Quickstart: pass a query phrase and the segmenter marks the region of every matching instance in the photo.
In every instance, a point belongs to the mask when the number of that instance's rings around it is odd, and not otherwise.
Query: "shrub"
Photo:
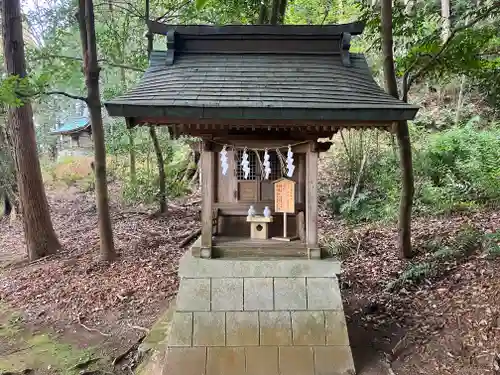
[[[500,230],[495,231],[497,232],[490,233],[485,235],[484,244],[484,249],[486,254],[488,258],[493,259],[494,259],[500,256]]]
[[[409,285],[417,285],[427,279],[434,279],[445,276],[450,269],[454,266],[463,262],[481,246],[483,235],[478,229],[466,225],[461,228],[454,239],[447,245],[443,245],[442,240],[437,239],[427,244],[426,248],[431,251],[426,260],[409,264],[399,277],[389,283],[386,288],[389,291],[397,290]]]
[[[437,214],[460,210],[471,210],[486,204],[500,204],[500,129],[495,127],[479,130],[472,121],[462,127],[452,127],[441,132],[434,133],[412,127],[413,153],[413,163],[415,183],[414,212],[418,214]],[[398,155],[388,142],[380,145],[380,135],[372,132],[367,134],[371,139],[358,140],[359,145],[354,148],[355,141],[344,142],[346,152],[338,152],[333,156],[338,159],[335,166],[336,179],[340,182],[336,188],[328,191],[324,200],[327,208],[332,214],[341,216],[347,220],[357,222],[362,221],[393,220],[397,218],[400,193],[400,173]],[[353,155],[367,155],[367,164],[359,177],[359,163],[353,161]],[[353,198],[352,192],[355,186],[352,180],[360,180]],[[351,148],[357,150],[363,148],[362,152],[348,152]],[[358,172],[353,172],[353,165],[358,168]]]

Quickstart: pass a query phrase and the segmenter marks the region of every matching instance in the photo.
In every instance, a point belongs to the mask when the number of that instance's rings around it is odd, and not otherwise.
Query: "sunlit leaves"
[[[206,4],[209,0],[196,0],[195,2],[195,6],[197,10],[201,10]]]

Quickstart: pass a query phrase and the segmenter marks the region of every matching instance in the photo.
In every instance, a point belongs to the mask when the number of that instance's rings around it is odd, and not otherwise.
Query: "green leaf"
[[[209,0],[196,0],[195,5],[197,11],[198,9],[198,11],[202,9],[206,4]]]

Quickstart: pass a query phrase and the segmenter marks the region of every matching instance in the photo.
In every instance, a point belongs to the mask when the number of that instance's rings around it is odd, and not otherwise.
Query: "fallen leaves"
[[[109,264],[99,262],[97,220],[91,195],[51,193],[49,196],[54,224],[64,248],[58,255],[31,264],[11,262],[25,253],[21,225],[0,220],[0,261],[11,264],[0,275],[0,299],[25,312],[33,324],[67,326],[84,324],[88,329],[110,334],[115,346],[127,336],[126,349],[132,347],[158,317],[178,288],[177,264],[184,251],[180,247],[181,241],[199,226],[199,205],[175,203],[166,217],[151,215],[150,211],[121,207],[115,202],[112,207],[115,242],[120,254],[116,262]],[[394,293],[387,292],[386,286],[401,275],[409,263],[397,257],[397,231],[395,225],[370,224],[348,227],[338,220],[332,220],[326,211],[320,211],[320,236],[346,239],[341,282],[353,351],[358,350],[359,343],[370,343],[374,350],[387,353],[391,361],[389,368],[399,375],[429,374],[482,375],[500,372],[500,260],[490,260],[480,254],[472,255],[464,263],[447,265],[445,276],[435,281],[424,280],[419,286],[406,286]],[[453,239],[464,224],[471,224],[489,234],[500,228],[500,215],[492,210],[436,218],[416,218],[413,223],[413,242],[416,253],[414,262],[428,259],[433,241],[440,244]]]

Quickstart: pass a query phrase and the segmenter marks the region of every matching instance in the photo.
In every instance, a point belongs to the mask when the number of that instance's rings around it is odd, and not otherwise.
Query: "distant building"
[[[82,156],[91,155],[93,152],[93,146],[91,126],[89,118],[85,116],[80,116],[78,117],[73,117],[69,118],[59,127],[51,132],[52,135],[59,135],[60,137],[58,144],[58,156]]]

